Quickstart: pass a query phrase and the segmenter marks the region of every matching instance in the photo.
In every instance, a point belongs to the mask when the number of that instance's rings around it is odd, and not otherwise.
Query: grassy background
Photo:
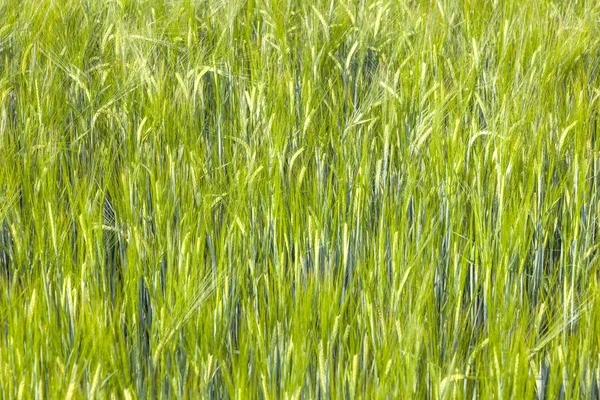
[[[600,337],[599,258],[600,140],[597,136],[600,105],[600,5],[597,1],[331,0],[139,0],[0,0],[0,398],[172,398],[534,398],[588,398],[600,396]]]

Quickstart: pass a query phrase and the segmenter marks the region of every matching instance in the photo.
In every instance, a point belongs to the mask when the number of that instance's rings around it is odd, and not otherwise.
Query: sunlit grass
[[[600,143],[597,137],[600,100],[600,5],[597,1],[327,0],[169,0],[23,0],[0,0],[0,396],[4,398],[523,398],[594,398],[600,396],[600,225]]]

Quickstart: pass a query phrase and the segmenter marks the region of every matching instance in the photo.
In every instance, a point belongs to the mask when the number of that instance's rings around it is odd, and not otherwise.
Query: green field
[[[600,398],[600,0],[0,0],[0,399],[156,398],[277,399],[468,399]]]

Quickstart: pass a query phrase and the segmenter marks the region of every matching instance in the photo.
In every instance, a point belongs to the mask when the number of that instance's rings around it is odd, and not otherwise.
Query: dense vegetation
[[[0,0],[0,397],[5,398],[349,398],[590,398],[600,396],[600,140],[598,133],[600,102],[600,5],[599,1],[439,0],[111,0]]]

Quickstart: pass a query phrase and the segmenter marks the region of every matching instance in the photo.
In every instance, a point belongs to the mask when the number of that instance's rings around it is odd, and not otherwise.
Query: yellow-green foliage
[[[600,198],[600,2],[593,0],[19,0],[0,0],[0,398],[251,398],[274,399],[329,398],[597,398],[600,394],[599,202]]]

